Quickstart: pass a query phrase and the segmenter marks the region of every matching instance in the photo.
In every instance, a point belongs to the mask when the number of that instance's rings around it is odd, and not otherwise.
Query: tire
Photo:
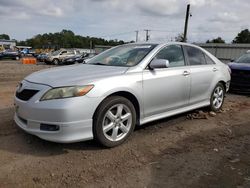
[[[222,107],[224,102],[225,94],[225,89],[222,83],[218,83],[215,87],[211,95],[210,100],[210,109],[215,112],[218,112]]]
[[[53,59],[52,64],[57,65],[59,65],[60,61],[59,63],[59,59]]]
[[[104,100],[99,106],[95,113],[93,121],[93,131],[94,139],[102,145],[106,147],[114,147],[119,145],[126,141],[133,131],[135,127],[136,121],[136,112],[134,107],[132,103],[127,99],[123,97],[117,96],[111,96]]]
[[[19,60],[20,58],[21,57],[17,56],[16,55],[15,60]]]

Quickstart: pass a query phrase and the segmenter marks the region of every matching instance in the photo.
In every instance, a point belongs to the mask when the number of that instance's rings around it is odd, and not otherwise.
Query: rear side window
[[[174,67],[185,66],[185,64],[183,52],[182,47],[178,45],[170,45],[165,47],[161,50],[158,53],[155,57],[157,59],[164,59],[169,61],[169,67]]]
[[[207,64],[212,65],[210,64],[215,64],[215,63],[208,55],[204,54],[206,61]]]
[[[185,46],[185,50],[186,49],[189,61],[189,64],[192,65],[206,65],[206,62],[205,57],[202,51],[197,48],[188,46]]]

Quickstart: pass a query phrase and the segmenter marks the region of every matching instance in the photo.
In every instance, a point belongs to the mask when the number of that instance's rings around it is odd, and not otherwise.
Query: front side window
[[[51,53],[53,56],[59,55],[58,54],[62,51],[58,50]]]
[[[68,51],[63,51],[59,54],[61,55],[65,55],[67,52]]]
[[[192,65],[205,65],[206,63],[205,57],[203,53],[200,49],[193,47],[189,46],[185,46],[185,50],[186,49],[189,61],[189,64]]]
[[[235,63],[249,63],[250,65],[250,53],[248,53],[243,55],[235,61],[237,62]]]
[[[154,57],[157,59],[164,59],[169,61],[169,67],[176,67],[185,66],[185,64],[183,52],[182,47],[179,45],[170,45],[163,48],[163,49],[159,51],[157,55]]]
[[[115,66],[120,66],[129,67],[137,65],[150,51],[156,47],[156,45],[154,44],[130,44],[128,45],[124,45],[116,47],[104,52],[99,55],[92,58],[86,63],[91,64],[100,65]]]

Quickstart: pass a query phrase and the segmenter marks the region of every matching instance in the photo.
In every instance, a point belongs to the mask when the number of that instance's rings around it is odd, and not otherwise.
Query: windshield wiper
[[[107,66],[108,65],[100,62],[95,62],[97,63],[91,63],[89,64],[96,65],[103,65]]]

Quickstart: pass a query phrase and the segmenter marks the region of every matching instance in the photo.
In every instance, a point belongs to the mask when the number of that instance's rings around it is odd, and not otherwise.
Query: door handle
[[[218,70],[218,69],[214,67],[212,70],[213,70],[213,72],[219,71]]]
[[[184,70],[183,75],[186,76],[190,75],[190,72],[186,71],[185,72]]]

